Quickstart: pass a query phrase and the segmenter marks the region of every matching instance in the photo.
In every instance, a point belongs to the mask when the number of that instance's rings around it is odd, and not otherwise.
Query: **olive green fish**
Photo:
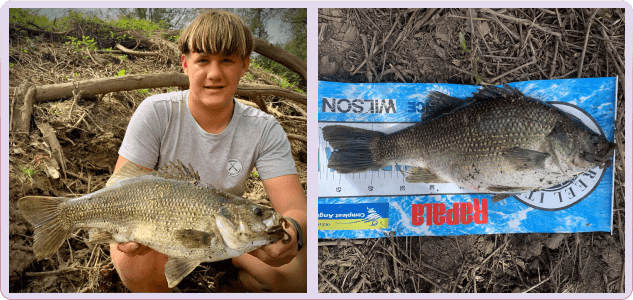
[[[212,262],[235,257],[282,239],[287,243],[290,237],[285,231],[281,223],[286,221],[271,208],[256,204],[249,200],[220,191],[201,181],[198,174],[190,167],[172,163],[156,171],[149,172],[133,163],[126,162],[110,179],[104,189],[76,198],[27,196],[18,200],[18,206],[26,220],[35,227],[33,251],[37,259],[49,258],[74,231],[80,228],[89,229],[90,240],[94,242],[121,243],[132,241],[145,245],[170,257],[164,268],[169,287],[174,287],[202,262]]]
[[[322,129],[324,138],[334,150],[327,166],[340,173],[353,173],[376,169],[394,164],[416,166],[407,173],[406,182],[454,183],[460,187],[483,193],[496,193],[492,201],[498,201],[513,194],[543,189],[571,179],[584,172],[597,166],[604,168],[610,166],[615,144],[607,141],[605,137],[592,131],[575,117],[547,103],[526,96],[516,89],[506,85],[502,88],[485,86],[468,99],[455,98],[438,92],[430,92],[421,123],[390,134],[339,125],[326,126]]]

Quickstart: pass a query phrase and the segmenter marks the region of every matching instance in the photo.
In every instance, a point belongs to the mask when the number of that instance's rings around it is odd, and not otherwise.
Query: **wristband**
[[[301,228],[298,222],[294,219],[293,218],[284,216],[283,218],[291,222],[294,226],[297,232],[297,237],[298,251],[299,251],[303,248],[304,242],[303,233]]]

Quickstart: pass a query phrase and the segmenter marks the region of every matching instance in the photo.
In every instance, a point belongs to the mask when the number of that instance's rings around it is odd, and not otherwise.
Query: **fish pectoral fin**
[[[208,247],[211,243],[216,237],[215,233],[188,229],[184,229],[182,230],[175,230],[175,239],[181,243],[185,247],[190,249]]]
[[[514,195],[515,194],[507,193],[498,193],[493,195],[492,202],[495,203],[505,199]]]
[[[419,167],[413,167],[407,171],[408,174],[405,179],[407,183],[450,183],[428,169]]]
[[[518,171],[541,168],[543,168],[545,159],[551,155],[548,153],[544,153],[532,150],[515,147],[510,149],[505,150],[502,155],[512,164],[515,165]]]
[[[88,231],[89,235],[89,239],[88,242],[93,243],[109,243],[116,242],[113,237],[112,233],[107,231],[95,228],[93,228]]]
[[[183,258],[172,258],[170,257],[165,265],[165,275],[168,283],[168,287],[173,288],[183,279],[197,267],[202,261]]]

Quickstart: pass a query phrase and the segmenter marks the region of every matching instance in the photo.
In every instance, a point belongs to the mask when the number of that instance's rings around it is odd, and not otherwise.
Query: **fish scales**
[[[178,228],[208,231],[213,222],[209,222],[209,217],[218,213],[219,205],[212,197],[220,197],[211,190],[187,188],[189,183],[147,175],[149,176],[131,179],[117,186],[105,188],[100,193],[83,197],[67,202],[63,211],[68,223],[72,223],[75,227],[98,228],[116,232],[120,235],[122,240],[126,239],[135,241],[153,248],[159,248],[161,244],[173,240],[174,230]],[[171,256],[190,256],[195,249],[188,249],[176,243],[177,247],[167,248],[164,254]],[[152,230],[140,230],[144,228],[150,228],[167,233],[162,235],[155,235]]]
[[[510,193],[542,189],[567,180],[596,166],[607,167],[610,163],[609,158],[615,145],[587,128],[574,117],[544,102],[524,96],[516,90],[504,85],[504,89],[485,87],[471,98],[462,100],[436,92],[430,94],[431,99],[420,123],[393,133],[387,134],[339,125],[323,127],[323,137],[335,150],[327,166],[341,173],[351,173],[380,168],[392,164],[416,166],[407,176],[407,182],[452,182],[461,187],[481,192]]]
[[[132,241],[145,245],[169,257],[165,267],[165,274],[170,287],[174,286],[202,262],[213,262],[238,256],[281,239],[288,244],[289,236],[282,226],[283,218],[271,208],[257,204],[249,200],[220,191],[201,181],[196,172],[181,165],[172,164],[162,168],[160,172],[149,172],[129,162],[112,175],[104,189],[76,198],[27,196],[17,201],[24,218],[35,227],[33,251],[38,259],[47,258],[55,252],[76,228],[87,228],[92,242],[120,243]]]

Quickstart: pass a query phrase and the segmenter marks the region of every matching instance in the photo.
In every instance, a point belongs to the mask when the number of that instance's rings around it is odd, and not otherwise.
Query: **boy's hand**
[[[267,264],[271,266],[276,267],[289,263],[298,253],[297,232],[295,228],[289,223],[283,223],[287,226],[283,227],[291,237],[291,241],[288,244],[284,244],[282,240],[280,240],[274,243],[252,251],[249,253]]]

